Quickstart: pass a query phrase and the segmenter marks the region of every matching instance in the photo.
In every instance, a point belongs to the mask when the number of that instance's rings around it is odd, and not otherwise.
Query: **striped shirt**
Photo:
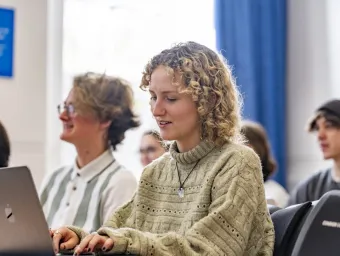
[[[56,228],[66,225],[73,225],[82,227],[89,232],[97,230],[110,216],[116,209],[126,202],[131,199],[137,187],[137,183],[133,174],[120,165],[115,159],[110,149],[82,168],[78,168],[76,163],[72,166],[65,166],[45,177],[40,192],[40,199],[44,213],[50,228]]]

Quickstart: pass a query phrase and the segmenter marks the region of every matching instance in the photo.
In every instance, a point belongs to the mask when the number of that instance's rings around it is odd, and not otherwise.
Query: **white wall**
[[[288,103],[287,116],[288,122],[287,126],[288,130],[287,138],[288,162],[288,185],[291,189],[297,182],[324,167],[330,165],[330,162],[324,162],[314,136],[306,132],[305,128],[308,120],[318,106],[325,101],[336,96],[340,97],[339,57],[340,51],[339,23],[340,3],[338,0],[327,0],[323,1],[315,0],[288,0],[288,61],[287,65],[288,71],[287,81],[288,85],[287,91]]]
[[[340,98],[340,28],[339,30],[340,22],[340,0],[327,0],[327,30],[329,37],[329,45],[328,54],[330,58],[330,70],[331,74],[330,78],[334,97]]]
[[[9,7],[15,9],[15,40],[14,77],[10,79],[4,79],[0,77],[0,118],[8,130],[11,141],[12,151],[11,165],[28,165],[32,171],[35,182],[39,186],[42,178],[47,169],[56,168],[52,166],[57,163],[60,154],[58,138],[55,134],[50,134],[57,132],[55,128],[57,119],[55,103],[59,101],[58,86],[60,86],[61,68],[60,58],[61,54],[61,34],[62,0],[51,1],[41,0],[0,0],[0,7]]]

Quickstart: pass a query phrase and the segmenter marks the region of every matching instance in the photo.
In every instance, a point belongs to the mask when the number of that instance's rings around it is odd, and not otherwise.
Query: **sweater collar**
[[[170,154],[178,163],[183,164],[191,164],[201,159],[207,155],[214,147],[214,144],[205,141],[201,141],[196,147],[191,150],[187,152],[181,153],[179,153],[178,149],[177,144],[176,142],[172,143],[170,147]]]

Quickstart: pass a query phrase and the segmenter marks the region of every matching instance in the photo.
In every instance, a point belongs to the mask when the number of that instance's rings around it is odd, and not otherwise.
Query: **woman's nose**
[[[70,118],[69,117],[67,113],[66,109],[62,108],[59,113],[59,119],[62,121],[66,121]]]
[[[161,101],[157,100],[151,107],[152,112],[154,116],[160,116],[164,115],[165,111],[165,109]]]

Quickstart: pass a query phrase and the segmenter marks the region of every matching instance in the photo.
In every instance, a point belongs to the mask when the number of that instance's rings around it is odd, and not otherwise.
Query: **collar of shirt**
[[[114,158],[112,149],[108,149],[103,153],[95,159],[80,169],[77,165],[76,160],[75,161],[73,166],[73,170],[72,174],[71,179],[73,179],[77,176],[84,180],[86,182],[88,182],[98,175],[111,165],[111,164],[115,162],[115,158]]]

